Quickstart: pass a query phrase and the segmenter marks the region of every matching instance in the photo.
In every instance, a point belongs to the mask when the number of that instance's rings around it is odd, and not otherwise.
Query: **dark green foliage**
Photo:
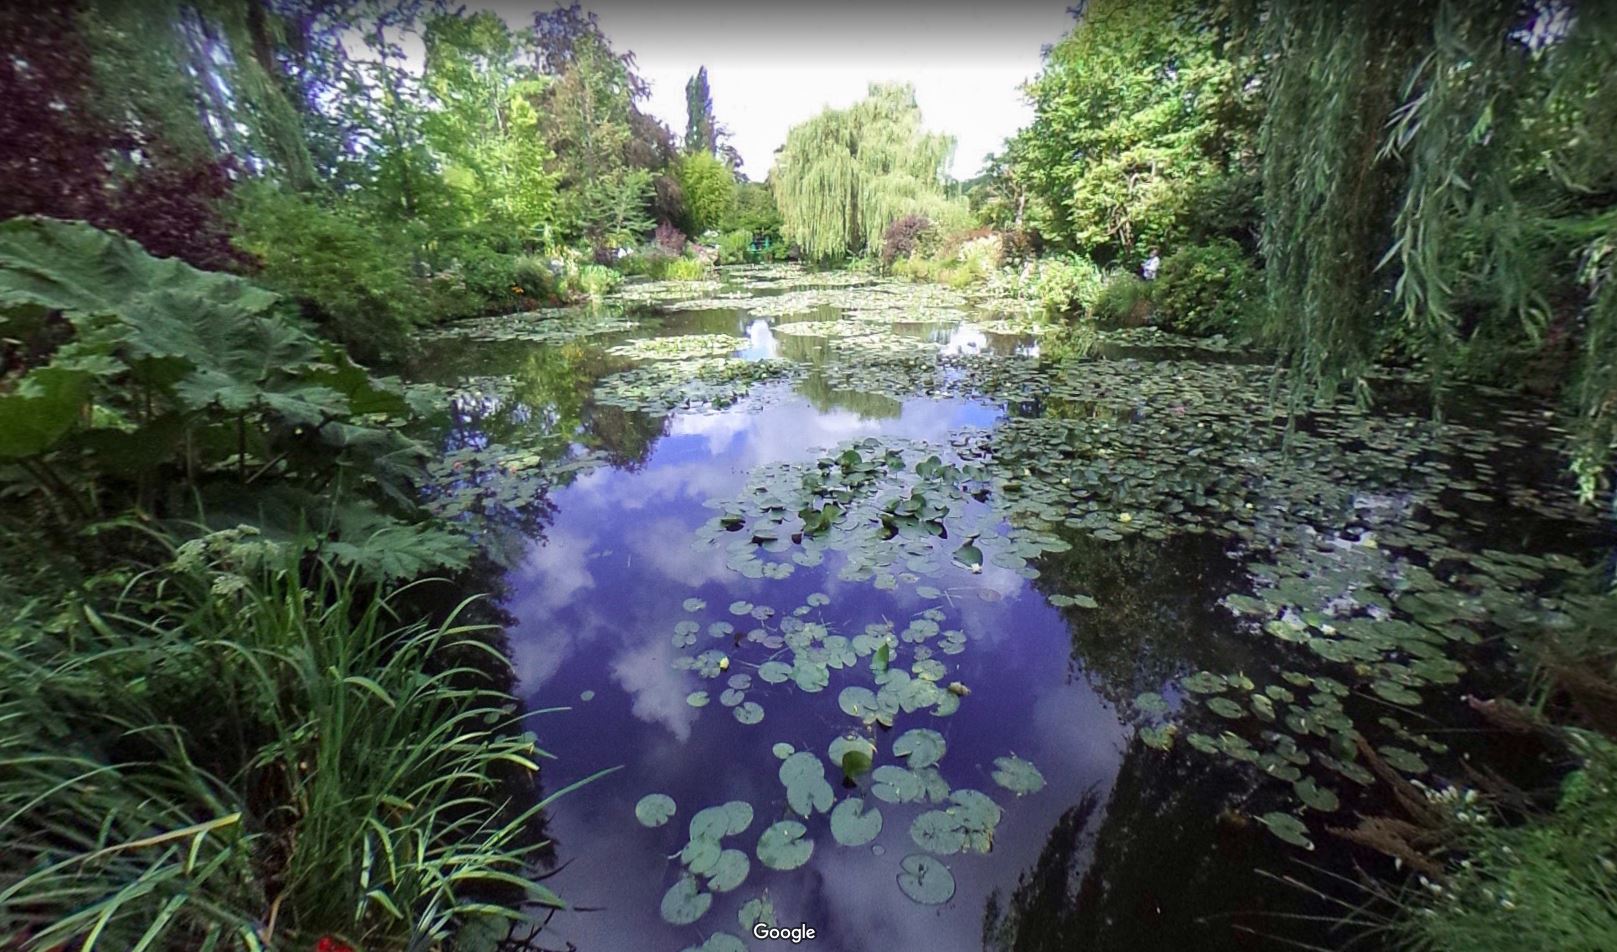
[[[391,230],[380,229],[352,212],[329,208],[265,184],[243,189],[239,199],[236,242],[259,262],[254,278],[266,286],[289,295],[331,336],[343,342],[357,358],[373,360],[400,356],[408,350],[411,328],[430,320],[418,284],[407,269],[411,249]]]
[[[339,557],[384,575],[412,576],[432,565],[463,564],[466,554],[451,535],[394,518],[414,514],[410,487],[423,450],[398,430],[411,411],[398,382],[373,378],[338,347],[313,336],[276,295],[235,276],[199,271],[177,260],[151,258],[132,242],[82,224],[24,218],[0,224],[0,330],[45,354],[0,399],[0,487],[12,498],[37,496],[50,506],[63,531],[135,506],[151,515],[175,517],[193,513],[197,500],[227,499],[241,516],[289,533],[311,527],[332,530],[344,543]]]
[[[688,80],[685,88],[687,117],[684,147],[688,154],[704,153],[711,156],[717,153],[718,140],[713,113],[713,105],[705,65]]]
[[[1229,239],[1220,239],[1207,244],[1186,246],[1164,259],[1151,291],[1157,323],[1168,329],[1195,336],[1250,332],[1253,320],[1260,314],[1265,300],[1261,277],[1239,246]]]
[[[1151,304],[1151,286],[1135,273],[1126,271],[1117,271],[1107,277],[1091,308],[1092,317],[1104,327],[1134,326],[1144,323]]]
[[[1203,234],[1236,232],[1250,223],[1251,206],[1226,198],[1210,203],[1202,195],[1233,189],[1228,184],[1252,173],[1257,112],[1247,81],[1253,69],[1226,50],[1236,26],[1225,4],[1186,0],[1094,0],[1081,6],[1074,30],[1049,52],[1043,72],[1029,85],[1035,120],[1008,143],[1006,158],[992,164],[988,181],[973,198],[980,214],[998,224],[1029,223],[1059,247],[1083,251],[1102,263],[1116,259],[1134,267],[1154,247],[1165,251]]]

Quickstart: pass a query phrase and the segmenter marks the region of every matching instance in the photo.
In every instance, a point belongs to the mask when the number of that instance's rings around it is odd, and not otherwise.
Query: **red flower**
[[[353,948],[335,937],[328,935],[320,938],[314,948],[314,952],[356,952]]]

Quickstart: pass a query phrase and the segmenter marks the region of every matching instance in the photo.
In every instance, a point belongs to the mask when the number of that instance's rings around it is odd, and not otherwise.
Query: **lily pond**
[[[1354,864],[1392,863],[1333,834],[1383,810],[1392,772],[1440,794],[1468,757],[1508,758],[1463,698],[1487,694],[1504,668],[1506,630],[1561,624],[1566,607],[1545,594],[1608,542],[1598,521],[1577,508],[1546,408],[1478,391],[1454,394],[1439,422],[1419,379],[1376,379],[1376,406],[1287,417],[1270,361],[1215,340],[1198,346],[1145,329],[1111,332],[1082,357],[1047,339],[1017,302],[967,297],[943,288],[781,266],[725,269],[719,282],[626,285],[599,308],[532,312],[453,325],[434,339],[418,373],[444,406],[430,504],[472,524],[501,563],[510,649],[552,790],[606,768],[621,768],[559,799],[549,811],[551,887],[573,907],[551,919],[542,944],[583,950],[764,948],[752,925],[811,926],[821,949],[917,950],[1278,947],[1293,940],[1328,946]]]

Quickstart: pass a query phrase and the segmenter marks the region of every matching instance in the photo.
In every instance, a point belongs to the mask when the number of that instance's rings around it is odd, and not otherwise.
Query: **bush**
[[[609,267],[597,264],[586,264],[578,268],[572,280],[573,289],[591,299],[597,301],[603,298],[621,282],[622,278],[619,272]]]
[[[535,304],[552,303],[557,296],[558,277],[549,259],[534,255],[520,255],[513,260],[512,276],[516,286],[516,293],[528,303]]]
[[[236,245],[259,262],[255,280],[294,299],[302,309],[360,360],[391,359],[407,352],[411,327],[428,320],[419,283],[409,271],[410,251],[381,230],[355,215],[311,202],[300,197],[262,184],[238,189]]]
[[[1150,285],[1140,277],[1129,271],[1113,271],[1106,279],[1094,301],[1091,314],[1098,323],[1108,326],[1137,326],[1144,323],[1150,304]]]
[[[663,222],[655,229],[653,241],[657,248],[670,255],[681,255],[685,248],[687,239],[685,234],[668,222]]]
[[[1046,258],[1038,262],[1026,282],[1025,294],[1037,302],[1041,311],[1048,317],[1063,316],[1086,316],[1100,293],[1103,276],[1100,268],[1087,258],[1080,255],[1073,255],[1066,258]]]
[[[1000,267],[1004,257],[1000,238],[992,233],[967,240],[960,245],[955,254],[955,258],[970,275],[970,280],[966,282],[985,280]]]
[[[751,248],[753,237],[750,232],[743,230],[737,230],[726,233],[719,238],[717,243],[719,262],[723,264],[732,264],[741,263],[749,259],[752,255]]]
[[[662,279],[676,281],[692,281],[699,280],[707,276],[709,268],[707,262],[694,258],[676,258],[667,262],[662,271]]]
[[[440,254],[445,265],[436,277],[446,282],[455,294],[452,302],[446,302],[446,312],[436,316],[442,319],[475,316],[507,310],[527,295],[515,292],[521,284],[516,279],[516,256],[501,252],[482,242],[463,240],[445,245]]]
[[[884,232],[881,260],[884,266],[890,267],[899,259],[911,257],[919,252],[924,253],[935,237],[934,225],[926,216],[912,213],[899,218],[890,224]]]
[[[1251,324],[1262,305],[1264,291],[1261,277],[1239,245],[1228,239],[1217,239],[1209,243],[1184,247],[1163,260],[1152,293],[1158,324],[1169,330],[1194,336],[1237,333]]]

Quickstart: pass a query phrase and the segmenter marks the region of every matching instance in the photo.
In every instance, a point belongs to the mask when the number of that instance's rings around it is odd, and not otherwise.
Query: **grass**
[[[1515,952],[1526,949],[1585,950],[1617,950],[1617,745],[1597,734],[1578,732],[1572,736],[1585,765],[1566,778],[1556,811],[1513,828],[1472,822],[1459,843],[1467,857],[1427,902],[1406,905],[1396,929],[1408,947],[1421,950],[1465,950],[1469,952]]]
[[[578,784],[541,796],[537,786],[539,752],[504,688],[507,663],[479,625],[406,623],[393,616],[396,596],[377,595],[328,565],[292,566],[273,559],[245,569],[209,560],[140,577],[102,612],[83,600],[60,614],[25,613],[6,624],[0,644],[0,842],[0,947],[45,950],[61,945],[118,950],[308,948],[325,935],[366,950],[438,948],[468,924],[524,920],[526,904],[559,905],[560,899],[533,880],[543,807]]]

